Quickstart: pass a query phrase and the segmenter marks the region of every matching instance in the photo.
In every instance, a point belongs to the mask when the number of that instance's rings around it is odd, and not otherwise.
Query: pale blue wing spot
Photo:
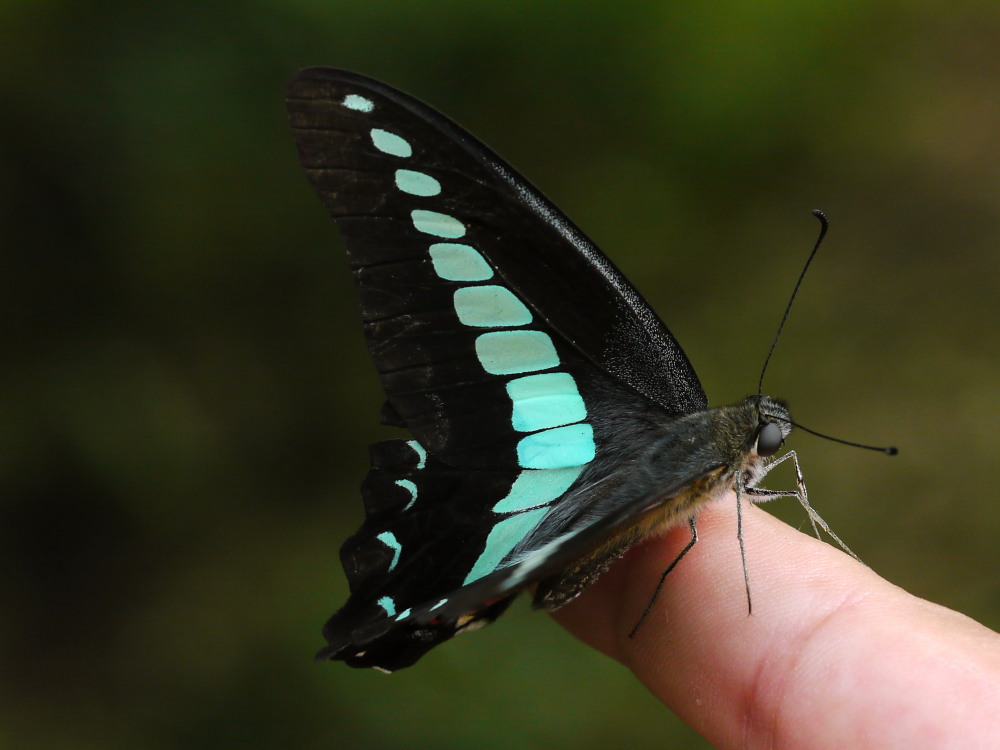
[[[393,559],[388,567],[388,571],[392,571],[396,566],[399,560],[402,549],[402,547],[392,532],[382,532],[375,537],[388,547],[393,550]]]
[[[406,479],[401,479],[394,482],[399,486],[406,490],[410,495],[411,499],[403,509],[405,511],[410,509],[416,501],[418,492],[417,487],[413,481]]]
[[[342,103],[346,108],[367,113],[371,112],[374,108],[374,103],[370,100],[357,94],[349,94],[344,97]]]
[[[564,494],[580,475],[585,467],[581,465],[557,469],[543,470],[523,470],[514,481],[508,494],[491,509],[497,513],[510,513],[552,502]]]
[[[442,279],[453,281],[483,281],[492,278],[494,274],[493,270],[482,256],[472,247],[466,244],[450,243],[435,243],[430,246],[429,250],[435,272]]]
[[[512,425],[516,431],[529,432],[570,424],[584,420],[587,415],[587,410],[573,377],[569,373],[558,372],[526,376],[512,380],[507,383],[507,391],[513,403]]]
[[[383,596],[376,603],[385,610],[387,616],[391,617],[396,614],[395,603],[391,597]]]
[[[454,306],[460,321],[466,325],[476,327],[510,327],[528,325],[532,320],[532,315],[528,308],[512,293],[504,287],[493,285],[483,285],[458,288],[454,294]]]
[[[441,191],[441,186],[438,180],[423,173],[404,169],[400,169],[395,172],[395,184],[399,190],[416,196],[427,197],[438,195]]]
[[[412,147],[407,141],[399,136],[384,130],[377,128],[373,128],[370,133],[371,140],[376,148],[384,153],[394,156],[406,158],[412,156]]]
[[[411,612],[411,610],[412,609],[408,608],[396,616],[395,620],[401,620],[406,618]]]
[[[466,227],[458,219],[442,213],[419,209],[411,211],[412,222],[418,231],[438,237],[453,239],[462,237],[466,232]]]
[[[550,369],[559,365],[559,358],[551,339],[545,332],[530,330],[502,331],[485,333],[479,336],[475,342],[477,356],[486,371],[496,375],[513,375]]]
[[[426,451],[417,441],[411,440],[406,442],[412,450],[417,454],[418,458],[417,469],[419,470],[425,468],[427,455]],[[416,489],[414,485],[414,496]]]
[[[428,612],[433,611],[439,608],[445,604],[448,600],[447,598],[441,600],[436,604],[428,610]]]
[[[462,584],[466,585],[491,573],[496,569],[505,556],[537,526],[548,511],[548,508],[537,508],[505,519],[496,524],[488,535],[484,549]]]
[[[529,435],[519,441],[517,446],[518,462],[523,468],[551,469],[576,466],[590,462],[595,457],[596,449],[591,425],[584,423],[549,429]]]

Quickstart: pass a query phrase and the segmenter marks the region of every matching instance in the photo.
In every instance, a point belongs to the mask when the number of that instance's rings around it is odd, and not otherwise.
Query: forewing
[[[343,234],[358,287],[367,341],[393,411],[427,450],[450,463],[473,466],[517,465],[509,423],[510,400],[500,376],[542,371],[558,366],[562,348],[572,348],[602,371],[674,415],[700,410],[707,404],[704,393],[684,353],[648,305],[597,248],[543,196],[483,144],[442,115],[391,87],[353,73],[318,68],[300,71],[288,86],[288,110],[300,157],[310,179]]]

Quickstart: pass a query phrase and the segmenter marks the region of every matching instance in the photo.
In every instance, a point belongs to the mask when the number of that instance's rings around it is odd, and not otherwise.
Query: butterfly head
[[[792,428],[792,423],[789,410],[785,404],[765,396],[757,396],[750,399],[757,413],[757,425],[752,446],[750,450],[752,456],[766,458],[775,455],[783,445]]]

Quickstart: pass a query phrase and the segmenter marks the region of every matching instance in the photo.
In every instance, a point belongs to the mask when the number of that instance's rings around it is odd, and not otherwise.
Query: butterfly
[[[774,458],[793,427],[785,404],[760,394],[728,406],[712,408],[686,355],[653,310],[602,252],[543,195],[483,143],[441,114],[397,89],[353,72],[313,67],[296,74],[288,85],[287,106],[302,167],[343,237],[359,297],[365,338],[386,396],[380,420],[408,434],[370,446],[371,467],[362,485],[365,521],[340,549],[351,596],[323,628],[328,645],[316,657],[389,672],[412,665],[435,645],[497,619],[522,589],[535,584],[534,605],[551,611],[565,605],[595,581],[626,549],[651,532],[694,521],[698,509],[732,489],[753,499],[792,494],[756,487],[770,467],[795,453]]]

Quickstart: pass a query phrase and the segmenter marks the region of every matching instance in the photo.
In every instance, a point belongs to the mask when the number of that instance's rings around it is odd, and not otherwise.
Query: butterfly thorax
[[[791,431],[789,412],[783,404],[767,397],[752,396],[736,404],[713,408],[687,415],[664,425],[660,434],[651,435],[648,443],[613,471],[619,483],[616,494],[646,499],[644,506],[613,531],[589,553],[541,583],[534,599],[535,606],[553,610],[565,605],[589,586],[617,559],[639,541],[685,523],[708,504],[722,497],[740,481],[742,486],[751,487],[764,475],[766,461],[755,450],[758,432],[765,421],[779,424],[784,437]]]

